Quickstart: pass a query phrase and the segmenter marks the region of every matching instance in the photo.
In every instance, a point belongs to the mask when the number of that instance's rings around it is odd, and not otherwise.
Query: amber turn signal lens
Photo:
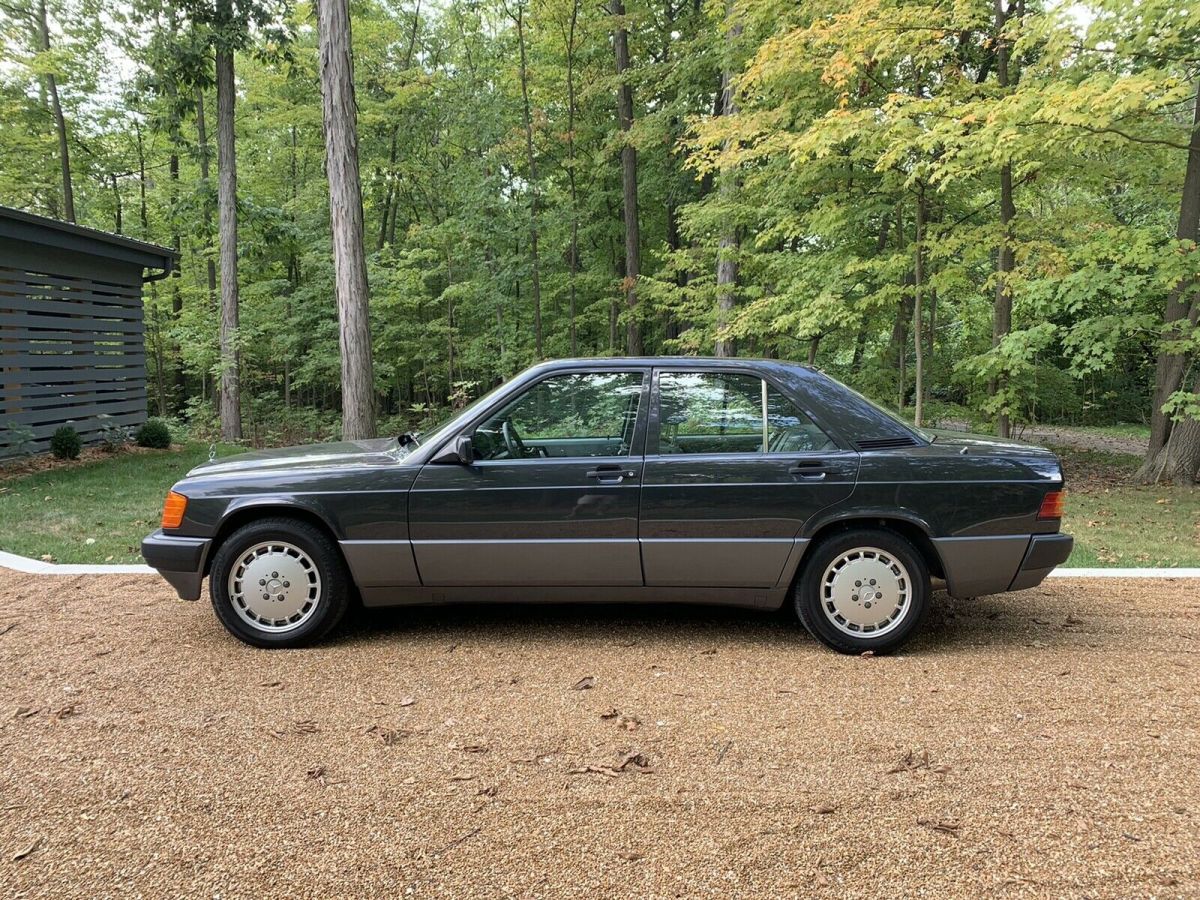
[[[1063,515],[1065,503],[1065,491],[1057,490],[1046,494],[1041,504],[1038,514],[1038,519],[1061,519]]]
[[[185,496],[173,491],[169,491],[165,500],[162,514],[161,527],[165,529],[174,529],[180,527],[183,519],[188,501]]]

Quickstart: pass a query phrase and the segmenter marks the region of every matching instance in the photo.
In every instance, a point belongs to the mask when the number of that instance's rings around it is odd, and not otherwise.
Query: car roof
[[[544,361],[531,368],[541,371],[559,369],[574,369],[592,366],[672,367],[683,366],[702,368],[762,368],[816,371],[815,367],[786,360],[745,357],[650,356],[627,357],[601,357],[569,358]]]

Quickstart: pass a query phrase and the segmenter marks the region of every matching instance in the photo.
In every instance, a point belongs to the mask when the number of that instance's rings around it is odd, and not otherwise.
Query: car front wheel
[[[926,613],[930,593],[929,572],[924,560],[908,540],[893,532],[881,529],[857,529],[833,535],[810,550],[803,572],[794,589],[793,602],[800,621],[815,638],[840,653],[889,652],[906,642],[917,630]]]
[[[229,632],[246,643],[264,648],[285,648],[312,644],[330,631],[343,616],[348,606],[349,578],[336,545],[324,531],[307,522],[286,518],[265,518],[240,527],[223,542],[216,553],[210,571],[210,593],[215,613]]]

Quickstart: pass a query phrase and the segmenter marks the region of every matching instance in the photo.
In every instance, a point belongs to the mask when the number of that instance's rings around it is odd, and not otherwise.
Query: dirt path
[[[1057,447],[1068,447],[1081,450],[1109,452],[1140,456],[1145,456],[1148,441],[1137,437],[1105,434],[1064,426],[1036,425],[1021,428],[1018,434],[1014,435],[1016,439],[1032,443]],[[965,431],[971,430],[966,422],[949,420],[938,423],[936,427],[950,430]]]
[[[183,604],[153,577],[25,577],[0,569],[0,883],[7,895],[436,896],[910,896],[1195,896],[1200,845],[1200,601],[1194,581],[1062,581],[1021,594],[959,603],[940,596],[925,635],[902,656],[846,659],[825,652],[780,616],[692,608],[449,608],[360,615],[334,643],[305,652],[257,652],[226,637],[205,604]]]

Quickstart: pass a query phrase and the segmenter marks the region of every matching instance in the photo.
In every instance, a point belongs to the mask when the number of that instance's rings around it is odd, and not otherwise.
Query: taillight
[[[1065,491],[1061,490],[1047,492],[1040,506],[1037,519],[1061,519],[1064,513],[1065,499]]]
[[[162,513],[161,525],[162,529],[174,529],[180,527],[187,507],[187,497],[174,491],[169,491],[165,500]]]

